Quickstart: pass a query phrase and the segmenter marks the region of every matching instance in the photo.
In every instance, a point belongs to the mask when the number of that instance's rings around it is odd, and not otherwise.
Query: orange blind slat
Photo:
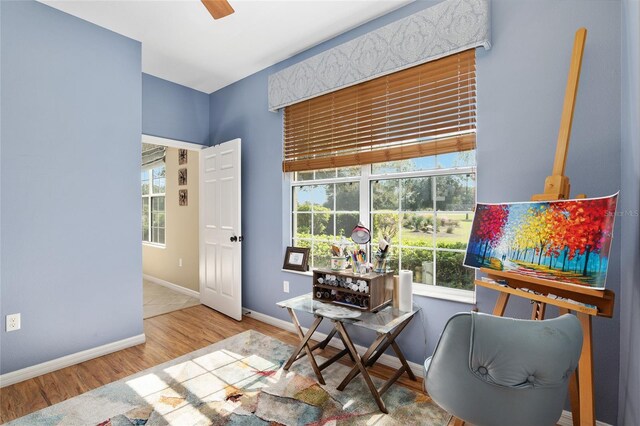
[[[475,149],[476,111],[475,50],[471,49],[460,53],[359,84],[286,107],[284,113],[284,134],[283,171],[301,171],[335,167],[343,167]]]

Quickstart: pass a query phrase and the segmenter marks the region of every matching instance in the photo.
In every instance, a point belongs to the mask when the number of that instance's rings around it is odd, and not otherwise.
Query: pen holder
[[[337,271],[346,269],[347,265],[347,261],[345,257],[337,257],[333,256],[335,257],[331,257],[331,269]]]
[[[368,273],[368,264],[365,262],[353,261],[352,264],[352,271],[355,275],[356,274],[364,275]]]
[[[377,273],[385,273],[387,270],[388,257],[387,259],[386,257],[381,259],[376,259],[375,267],[374,271]]]

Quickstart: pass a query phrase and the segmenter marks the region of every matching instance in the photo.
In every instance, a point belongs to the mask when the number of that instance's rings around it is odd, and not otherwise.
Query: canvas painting
[[[531,202],[500,204],[477,204],[464,265],[475,268],[483,267],[600,289],[604,289],[608,265],[618,193],[608,197],[541,202]]]

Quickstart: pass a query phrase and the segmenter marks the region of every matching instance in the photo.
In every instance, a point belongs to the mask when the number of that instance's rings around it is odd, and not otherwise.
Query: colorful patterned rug
[[[450,416],[424,395],[394,384],[383,396],[389,411],[388,416],[379,411],[361,376],[353,380],[342,393],[335,389],[350,368],[337,362],[323,371],[327,385],[322,386],[317,383],[308,362],[304,359],[296,362],[288,373],[281,368],[292,352],[292,347],[255,331],[247,331],[210,346],[13,421],[8,425],[99,425],[103,426],[160,425],[391,425],[447,425]],[[380,386],[382,382],[374,378],[375,385]]]

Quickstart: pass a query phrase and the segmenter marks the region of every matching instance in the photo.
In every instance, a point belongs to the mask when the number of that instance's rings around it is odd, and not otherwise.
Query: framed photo
[[[308,270],[308,266],[309,248],[293,247],[289,246],[286,250],[283,266],[283,269],[306,272]]]
[[[186,189],[180,189],[179,192],[179,206],[188,206],[188,190]]]
[[[186,185],[188,184],[187,175],[187,168],[182,168],[178,170],[178,185],[181,186]]]
[[[184,149],[179,149],[178,152],[178,161],[179,165],[182,165],[187,164],[188,160],[188,150]]]

